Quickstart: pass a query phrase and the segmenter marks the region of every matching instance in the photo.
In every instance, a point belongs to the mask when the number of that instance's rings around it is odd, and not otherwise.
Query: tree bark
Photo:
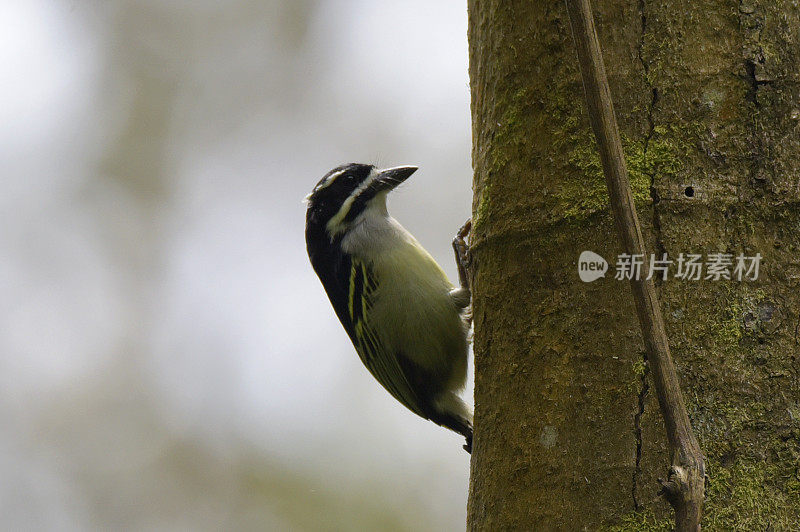
[[[613,265],[621,249],[615,233],[599,159],[584,108],[582,86],[563,1],[470,0],[469,25],[475,180],[472,242],[476,380],[476,408],[468,523],[471,530],[532,529],[670,529],[671,509],[658,495],[658,479],[670,462],[665,431],[642,359],[643,345],[627,282],[613,280]],[[800,524],[800,292],[800,51],[800,12],[789,2],[655,2],[645,1],[596,1],[594,8],[630,175],[631,185],[648,250],[676,259],[680,253],[763,255],[758,281],[690,281],[671,278],[657,285],[668,336],[691,418],[707,460],[708,485],[703,529],[790,529]],[[584,284],[577,277],[577,256],[584,250],[596,251],[612,264],[607,278]]]

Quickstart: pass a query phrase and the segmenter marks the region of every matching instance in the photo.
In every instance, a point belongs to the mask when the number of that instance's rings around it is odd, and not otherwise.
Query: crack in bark
[[[650,78],[649,64],[644,58],[645,35],[647,30],[647,18],[645,8],[645,0],[639,0],[638,6],[640,14],[641,30],[637,54],[644,73],[644,81],[650,92],[650,101],[647,107],[647,113],[648,129],[643,142],[643,158],[645,162],[645,174],[650,178],[650,193],[652,202],[653,214],[652,220],[656,251],[658,256],[662,256],[666,251],[662,238],[660,215],[658,205],[661,199],[656,188],[655,177],[655,171],[647,171],[647,159],[649,144],[655,130],[654,117],[654,109],[659,99],[658,89],[654,86]],[[657,287],[662,283],[661,278],[655,276],[654,281]]]
[[[759,43],[763,22],[757,17],[755,8],[747,4],[743,0],[739,0],[739,28],[745,40],[743,47],[744,64],[745,72],[744,79],[748,86],[746,97],[747,101],[751,102],[757,109],[761,106],[756,95],[760,86],[772,84],[773,80],[760,78],[757,70],[759,66],[764,64],[765,60],[763,49]]]
[[[633,474],[632,494],[635,512],[640,509],[640,504],[637,497],[638,483],[641,476],[641,464],[643,441],[642,435],[641,418],[645,410],[645,402],[649,389],[649,383],[648,379],[649,373],[649,365],[646,358],[646,353],[643,353],[644,368],[641,377],[641,386],[638,395],[638,410],[634,417],[634,431],[636,442],[636,449],[635,466]]]
[[[752,146],[748,155],[749,173],[748,177],[750,185],[761,184],[765,178],[760,174],[761,166],[759,161],[763,159],[765,149],[763,140],[759,133],[758,113],[761,106],[758,97],[758,92],[760,87],[772,84],[774,80],[762,78],[758,69],[765,64],[764,51],[759,41],[763,23],[756,12],[756,8],[743,0],[739,0],[738,6],[739,14],[738,20],[740,33],[742,37],[742,55],[744,63],[744,75],[740,76],[747,85],[745,100],[753,105],[755,112],[753,113],[750,134]]]
[[[770,82],[764,81],[758,81],[756,74],[756,62],[751,58],[745,58],[745,73],[746,71],[745,80],[748,85],[748,89],[745,98],[757,108],[760,107],[757,96],[757,92],[760,85],[768,84]]]

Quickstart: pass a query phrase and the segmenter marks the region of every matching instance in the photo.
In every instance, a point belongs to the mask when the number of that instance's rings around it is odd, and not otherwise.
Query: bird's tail
[[[466,444],[462,447],[471,455],[473,432],[473,415],[471,410],[458,395],[452,392],[448,391],[439,395],[435,401],[435,410],[430,417],[432,421],[464,436],[466,440]]]

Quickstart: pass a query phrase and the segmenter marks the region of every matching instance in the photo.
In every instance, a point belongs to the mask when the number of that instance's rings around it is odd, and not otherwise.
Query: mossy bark
[[[472,242],[476,380],[475,434],[469,508],[470,530],[538,529],[670,529],[672,509],[658,495],[657,477],[664,477],[670,461],[658,406],[648,389],[642,342],[628,283],[612,279],[618,246],[596,147],[587,120],[580,77],[563,1],[469,0],[469,25],[475,183]],[[633,192],[650,251],[676,259],[680,253],[763,255],[758,281],[685,281],[671,277],[658,286],[668,334],[691,418],[707,460],[708,483],[704,530],[800,528],[800,135],[800,9],[788,0],[750,2],[597,0],[595,14],[627,158]],[[612,272],[592,284],[580,282],[576,259],[582,250],[593,250],[611,262]]]

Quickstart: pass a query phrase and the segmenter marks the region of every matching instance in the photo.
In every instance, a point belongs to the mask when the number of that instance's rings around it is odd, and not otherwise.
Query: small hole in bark
[[[685,196],[688,197],[694,197],[695,193],[694,188],[691,186],[687,186],[684,191]]]

